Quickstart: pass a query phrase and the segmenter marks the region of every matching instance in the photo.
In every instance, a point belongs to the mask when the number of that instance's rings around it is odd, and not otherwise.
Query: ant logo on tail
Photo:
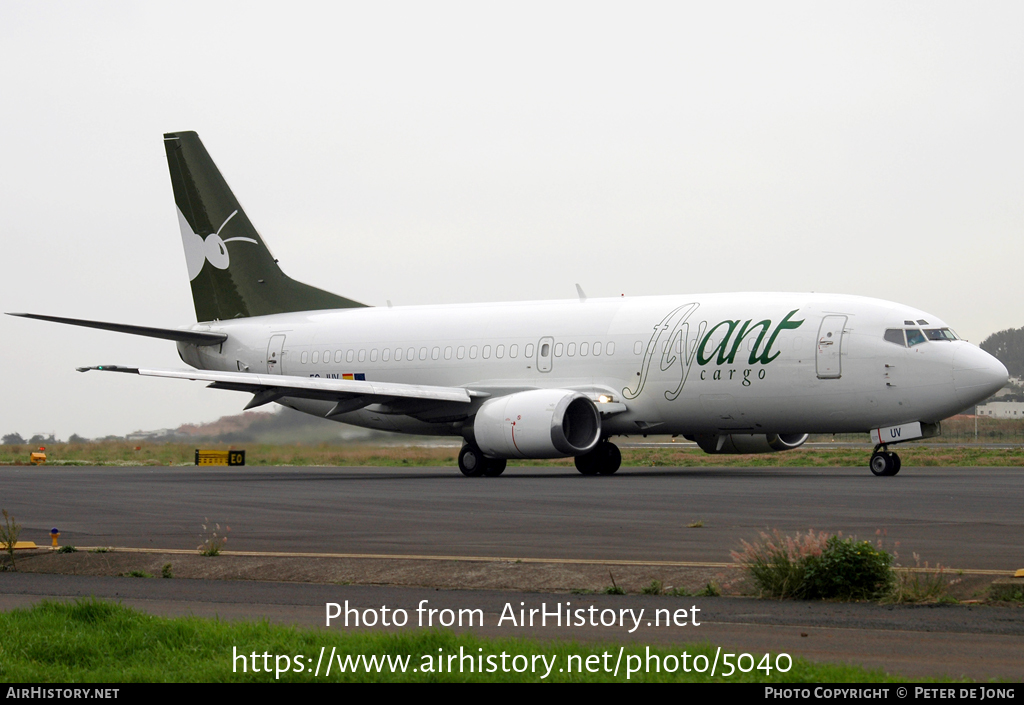
[[[190,282],[198,276],[206,261],[219,270],[227,269],[229,265],[229,255],[226,246],[226,242],[241,241],[258,244],[257,240],[246,237],[237,237],[221,240],[220,233],[229,221],[237,214],[238,210],[233,211],[224,221],[215,233],[207,235],[205,239],[200,235],[194,232],[179,208],[178,213],[179,221],[184,247]]]

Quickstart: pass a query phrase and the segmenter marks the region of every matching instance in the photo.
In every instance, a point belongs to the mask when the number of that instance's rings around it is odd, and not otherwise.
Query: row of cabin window
[[[615,346],[613,341],[604,345],[599,341],[593,343],[585,342],[579,343],[571,342],[564,346],[560,342],[554,345],[554,357],[561,357],[563,353],[569,357],[580,356],[614,355]],[[380,361],[387,362],[393,358],[395,362],[418,359],[424,361],[428,359],[428,347],[420,347],[417,354],[416,348],[410,347],[406,350],[395,348],[393,354],[390,348],[384,348],[380,353]],[[340,350],[334,351],[333,358],[334,363],[349,362],[365,362],[367,357],[365,348],[357,351],[351,349],[344,353]],[[492,352],[492,345],[477,346],[473,345],[468,348],[469,359],[477,359],[478,355],[484,359],[490,359]],[[321,351],[302,351],[301,356],[301,364],[321,364]],[[493,347],[494,358],[501,359],[505,357],[506,347],[503,343]],[[429,352],[429,359],[438,361],[442,356],[441,347],[435,346]],[[508,357],[513,360],[519,356],[519,344],[513,344],[508,347]],[[524,355],[527,360],[533,357],[535,348],[533,343],[525,345]],[[460,346],[454,352],[456,359],[465,359],[467,351],[466,346]],[[446,346],[443,352],[443,360],[449,360],[453,357],[453,346]],[[330,364],[332,350],[323,350],[322,359],[324,364]],[[369,355],[369,362],[378,361],[378,349],[371,349]]]

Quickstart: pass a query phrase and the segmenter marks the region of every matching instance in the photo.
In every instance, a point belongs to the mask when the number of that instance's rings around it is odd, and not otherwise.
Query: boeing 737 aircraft
[[[247,409],[273,402],[310,414],[373,429],[463,437],[458,467],[467,476],[500,476],[508,459],[572,457],[583,475],[615,473],[622,458],[611,436],[670,434],[693,440],[707,453],[759,453],[795,449],[813,433],[869,433],[876,444],[868,466],[876,476],[896,475],[901,463],[891,444],[938,435],[940,421],[988,397],[1007,382],[1007,370],[998,360],[960,338],[936,315],[896,303],[854,296],[799,293],[696,294],[600,299],[580,295],[572,300],[374,308],[290,279],[280,269],[194,131],[163,136],[198,323],[177,330],[26,314],[15,315],[172,340],[190,371],[107,365],[78,368],[210,382],[209,387],[252,393]]]

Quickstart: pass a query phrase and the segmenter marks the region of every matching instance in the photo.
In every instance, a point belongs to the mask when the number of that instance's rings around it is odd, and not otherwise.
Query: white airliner
[[[214,388],[253,393],[247,408],[273,402],[307,413],[373,429],[463,437],[458,467],[467,476],[500,476],[508,459],[573,457],[581,474],[614,474],[622,458],[611,436],[670,434],[693,440],[707,453],[756,453],[797,449],[811,433],[869,433],[877,445],[868,465],[875,475],[896,475],[901,462],[889,445],[939,434],[940,421],[988,397],[1007,382],[1008,372],[998,360],[960,338],[935,315],[892,302],[854,296],[799,293],[743,293],[589,299],[582,292],[572,300],[373,308],[290,279],[279,268],[194,131],[164,135],[164,139],[198,323],[184,329],[166,329],[27,314],[15,315],[173,340],[191,371],[112,366],[78,368],[204,381]]]

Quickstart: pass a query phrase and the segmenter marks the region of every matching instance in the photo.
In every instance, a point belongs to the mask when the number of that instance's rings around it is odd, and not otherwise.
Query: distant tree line
[[[18,433],[10,433],[0,437],[3,445],[40,445],[61,443],[53,434],[46,436],[42,434],[36,434],[32,436],[27,440]],[[86,443],[88,440],[76,434],[72,434],[67,443]]]
[[[1016,329],[1007,329],[994,333],[986,338],[980,345],[981,349],[996,357],[1007,369],[1010,376],[1019,378],[1024,376],[1024,327]]]

